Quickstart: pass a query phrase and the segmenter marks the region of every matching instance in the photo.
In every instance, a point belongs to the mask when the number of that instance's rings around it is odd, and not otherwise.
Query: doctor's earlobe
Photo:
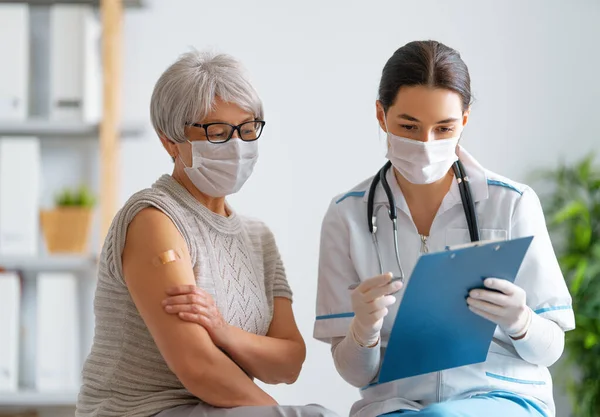
[[[469,108],[463,112],[463,122],[462,124],[464,128],[467,125],[471,110],[471,109],[470,105]]]
[[[385,132],[387,132],[386,112],[382,104],[378,99],[376,102],[376,117],[380,125],[381,129]]]

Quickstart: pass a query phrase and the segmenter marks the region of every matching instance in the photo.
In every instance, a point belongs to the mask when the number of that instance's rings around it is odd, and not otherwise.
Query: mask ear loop
[[[187,166],[183,160],[180,155],[182,154],[180,153],[179,152],[177,158],[181,161],[182,165],[186,168],[191,168]]]
[[[387,124],[387,119],[386,115],[385,110],[384,111],[382,107],[383,113],[383,119],[385,127],[386,139],[389,138],[389,128]]]
[[[181,152],[178,152],[177,158],[181,161],[182,165],[186,168],[192,168],[187,166],[181,157]],[[186,142],[190,144],[190,150],[192,154],[192,167],[193,165],[193,146],[192,142],[187,139]],[[176,144],[180,144],[182,143],[178,143]]]
[[[383,115],[383,119],[385,127],[385,151],[386,153],[389,151],[390,143],[389,135],[390,135],[389,129],[387,123],[387,119],[385,111],[382,106]],[[379,135],[380,133],[380,129],[379,131]]]

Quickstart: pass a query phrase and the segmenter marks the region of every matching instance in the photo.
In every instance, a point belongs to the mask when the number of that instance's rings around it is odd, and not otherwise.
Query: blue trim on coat
[[[554,306],[542,308],[535,310],[534,313],[539,314],[545,313],[547,312],[563,310],[572,310],[572,306],[568,305],[562,305],[558,306]]]
[[[336,201],[336,204],[338,204],[344,200],[349,197],[364,197],[366,191],[351,191],[353,192],[349,192],[344,195]]]
[[[500,375],[495,374],[488,372],[486,372],[486,376],[496,379],[509,382],[528,385],[546,385],[546,382],[544,381],[526,380],[507,377]]]
[[[342,313],[325,315],[321,315],[316,317],[316,320],[324,320],[342,318],[349,318],[354,317],[354,313],[353,312],[350,312],[346,313]]]
[[[488,185],[493,186],[498,186],[510,189],[516,192],[521,195],[523,194],[523,191],[522,191],[518,189],[514,186],[505,182],[497,180],[493,180],[489,179],[487,181]]]

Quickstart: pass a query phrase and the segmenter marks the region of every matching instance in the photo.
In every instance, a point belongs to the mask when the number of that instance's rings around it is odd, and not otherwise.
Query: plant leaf
[[[55,197],[55,204],[59,207],[70,207],[74,206],[81,207],[85,207],[92,208],[95,204],[95,199],[92,193],[87,186],[83,185],[74,190],[67,188],[65,189]]]
[[[581,255],[579,254],[568,253],[568,254],[562,256],[559,260],[560,263],[562,267],[563,271],[570,270],[576,268],[581,259]]]
[[[574,232],[575,244],[578,249],[583,252],[587,251],[590,247],[592,236],[592,230],[590,224],[586,222],[587,223],[580,222],[574,226]]]
[[[589,182],[591,171],[592,173],[592,165],[594,158],[594,154],[591,154],[585,158],[578,164],[576,168],[579,180],[584,184]]]
[[[587,349],[590,349],[597,345],[600,340],[600,336],[594,333],[588,333],[586,336],[584,343],[584,347]]]
[[[581,259],[577,266],[575,273],[571,281],[570,289],[573,294],[577,294],[578,293],[585,278],[586,268],[587,270],[588,263],[587,259]]]
[[[560,224],[568,220],[575,218],[583,213],[587,212],[587,209],[584,203],[580,201],[572,201],[553,215],[552,224]]]
[[[592,258],[598,261],[600,261],[600,241],[598,241],[591,245],[590,252]]]

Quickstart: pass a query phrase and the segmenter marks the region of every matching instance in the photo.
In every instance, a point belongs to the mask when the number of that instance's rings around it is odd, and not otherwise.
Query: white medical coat
[[[570,296],[550,241],[539,199],[532,189],[486,170],[461,147],[458,153],[469,177],[482,240],[497,239],[509,239],[534,235],[533,240],[514,283],[527,291],[527,305],[537,314],[555,322],[565,331],[573,329],[575,325]],[[372,417],[400,409],[415,409],[425,405],[450,399],[467,398],[476,394],[499,390],[512,392],[535,400],[551,416],[555,415],[552,391],[552,379],[547,368],[531,364],[520,358],[508,336],[497,328],[485,363],[476,364],[399,380],[383,384],[372,384],[360,390],[362,399],[354,404],[351,414],[356,417]],[[334,198],[331,203],[322,223],[316,315],[314,338],[331,344],[331,338],[346,336],[353,314],[348,286],[380,274],[376,251],[367,224],[367,194],[372,177],[348,191]],[[398,211],[398,229],[400,256],[405,275],[409,277],[422,251],[442,251],[448,246],[471,242],[457,182],[454,181],[433,222],[425,248],[411,217],[409,209],[393,174],[393,170],[389,170],[387,178],[395,198]],[[399,274],[394,252],[392,228],[386,209],[381,209],[378,216],[378,236],[384,271]],[[382,359],[398,307],[399,302],[390,307],[381,332]],[[380,184],[375,193],[375,207],[389,203]]]

